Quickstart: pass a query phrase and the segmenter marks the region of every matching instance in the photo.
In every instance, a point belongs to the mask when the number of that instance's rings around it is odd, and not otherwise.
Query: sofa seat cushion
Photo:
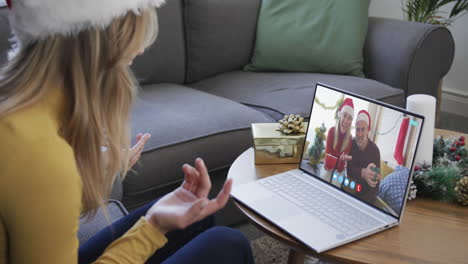
[[[136,173],[128,173],[123,185],[125,206],[132,209],[136,203],[142,203],[154,198],[158,189],[166,187],[183,180],[183,174],[181,168],[184,163],[193,164],[195,158],[199,157],[203,158],[209,170],[213,171],[219,169],[229,167],[238,156],[253,144],[250,128],[252,123],[259,122],[275,122],[271,118],[260,112],[233,101],[203,92],[195,89],[174,84],[157,84],[143,87],[143,89],[134,105],[131,122],[133,139],[131,144],[135,143],[135,135],[139,132],[150,132],[152,136],[146,145],[139,164],[134,167]]]
[[[190,85],[198,89],[209,93],[227,98],[256,108],[265,112],[277,120],[285,114],[299,114],[302,116],[309,117],[311,105],[316,83],[320,82],[358,94],[399,106],[404,106],[405,98],[403,90],[394,88],[374,80],[350,76],[327,74],[303,73],[256,73],[239,71],[235,71],[218,75]]]
[[[103,229],[107,227],[111,224],[128,214],[128,212],[121,202],[117,200],[109,200],[106,209],[100,208],[95,216],[88,218],[84,217],[80,218],[80,224],[77,236],[79,240],[80,245],[82,245],[88,240],[99,232]]]

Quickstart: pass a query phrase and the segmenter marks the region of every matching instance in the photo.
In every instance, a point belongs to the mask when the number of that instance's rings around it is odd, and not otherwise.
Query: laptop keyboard
[[[286,173],[274,177],[270,177],[257,181],[262,185],[290,201],[309,213],[317,217],[329,225],[347,235],[352,235],[368,228],[379,224],[379,221],[363,213],[358,214],[352,210],[356,210],[337,198],[319,188],[300,180],[292,174]]]

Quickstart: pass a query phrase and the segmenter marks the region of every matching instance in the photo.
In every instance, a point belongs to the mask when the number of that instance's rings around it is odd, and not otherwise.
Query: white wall
[[[459,19],[449,27],[455,40],[455,58],[451,69],[448,74],[444,77],[443,82],[442,110],[445,111],[468,116],[468,29],[468,14]],[[384,17],[400,19],[403,19],[403,13],[401,9],[401,1],[395,0],[372,0],[369,11],[370,16]],[[450,6],[444,10],[450,10],[451,6]]]

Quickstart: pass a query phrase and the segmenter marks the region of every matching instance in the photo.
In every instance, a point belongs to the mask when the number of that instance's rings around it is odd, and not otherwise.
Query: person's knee
[[[240,251],[249,254],[250,252],[250,244],[248,240],[243,233],[235,229],[230,228],[226,227],[218,226],[210,229],[206,231],[206,234],[210,236],[215,242],[215,247],[220,247],[225,250],[230,248],[231,249],[238,252]]]

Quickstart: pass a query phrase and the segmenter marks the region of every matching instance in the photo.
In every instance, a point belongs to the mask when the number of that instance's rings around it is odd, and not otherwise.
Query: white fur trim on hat
[[[354,110],[351,106],[347,105],[344,105],[346,106],[343,106],[340,112],[343,113],[348,113],[352,118],[354,114]]]
[[[35,40],[42,39],[54,35],[70,35],[78,33],[90,27],[95,26],[104,28],[110,24],[114,18],[122,16],[131,11],[138,13],[140,9],[152,7],[159,7],[166,1],[162,0],[11,0],[11,6],[9,18],[12,30],[20,45],[23,45]]]
[[[359,113],[356,119],[356,123],[360,121],[365,121],[369,126],[370,122],[369,117],[366,113],[360,112],[362,113]]]

